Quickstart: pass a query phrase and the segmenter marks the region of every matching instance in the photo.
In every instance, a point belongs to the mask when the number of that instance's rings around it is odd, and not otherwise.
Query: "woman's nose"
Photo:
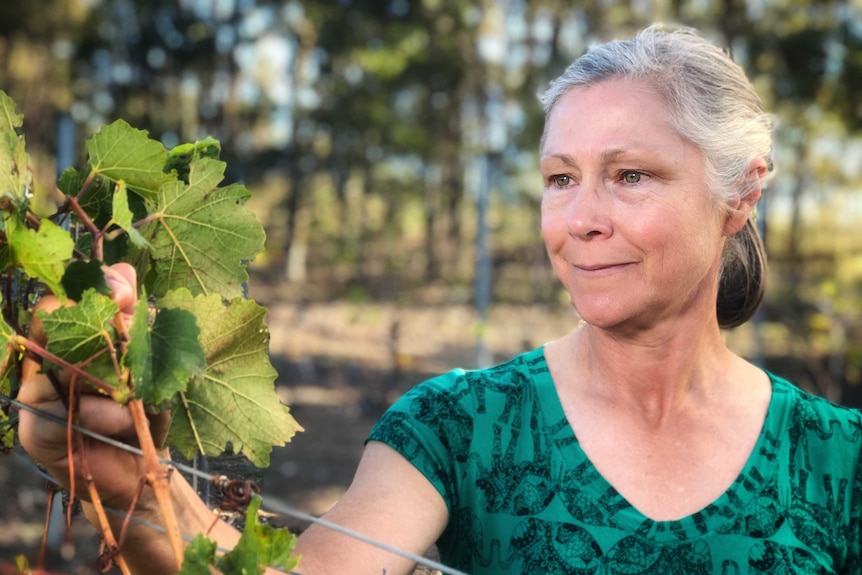
[[[602,182],[595,182],[591,183],[584,181],[578,190],[573,196],[568,207],[567,222],[567,231],[571,237],[586,240],[601,236],[610,236],[613,229],[611,223],[607,200],[607,193]]]

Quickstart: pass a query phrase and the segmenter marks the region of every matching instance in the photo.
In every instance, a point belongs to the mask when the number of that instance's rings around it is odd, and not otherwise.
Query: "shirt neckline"
[[[761,491],[777,462],[775,458],[766,456],[774,451],[774,446],[770,444],[771,439],[776,437],[786,410],[776,391],[776,386],[781,380],[765,369],[771,385],[771,396],[764,422],[753,449],[739,475],[727,489],[713,501],[702,509],[680,519],[660,521],[648,517],[624,498],[598,470],[581,448],[576,435],[566,416],[544,354],[544,347],[528,352],[530,364],[540,360],[543,369],[531,371],[538,393],[539,400],[550,421],[566,421],[566,433],[571,441],[558,441],[557,446],[565,460],[570,461],[572,466],[586,466],[588,471],[582,475],[588,480],[580,487],[593,502],[602,501],[608,509],[612,521],[628,531],[645,535],[661,540],[663,534],[668,540],[679,541],[679,531],[703,534],[707,531],[721,530],[722,525],[734,521]]]

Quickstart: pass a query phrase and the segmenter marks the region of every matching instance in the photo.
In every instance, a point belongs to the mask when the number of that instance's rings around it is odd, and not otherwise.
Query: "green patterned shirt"
[[[560,404],[541,348],[493,368],[472,371],[456,370],[416,386],[387,411],[368,438],[391,445],[421,471],[440,493],[448,506],[450,521],[437,544],[443,563],[472,574],[602,574],[703,575],[861,573],[860,534],[862,510],[862,468],[859,464],[862,424],[860,414],[808,394],[770,373],[773,391],[765,423],[749,461],[735,482],[711,505],[678,521],[652,521],[633,507],[602,477],[582,451]]]

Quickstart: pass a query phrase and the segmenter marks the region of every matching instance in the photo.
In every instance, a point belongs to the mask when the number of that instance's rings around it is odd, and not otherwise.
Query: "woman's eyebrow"
[[[614,149],[606,150],[602,152],[600,157],[603,162],[608,162],[618,160],[622,157],[624,157],[630,153],[631,149],[629,148],[616,148]]]
[[[631,152],[631,148],[616,148],[602,151],[599,158],[603,162],[608,162],[616,160],[626,156]],[[577,164],[575,160],[571,155],[563,153],[556,153],[552,154],[549,154],[543,158],[543,162],[552,159],[557,159],[569,166],[576,167]]]
[[[562,161],[565,164],[571,167],[576,167],[576,163],[573,157],[568,154],[560,153],[556,154],[550,154],[542,158],[542,164],[550,160],[555,159]]]

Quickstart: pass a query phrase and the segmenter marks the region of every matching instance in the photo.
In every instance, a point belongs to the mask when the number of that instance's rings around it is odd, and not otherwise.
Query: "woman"
[[[554,269],[584,322],[570,334],[502,365],[480,371],[454,371],[415,387],[386,413],[372,433],[352,486],[326,518],[417,554],[437,542],[443,562],[471,573],[650,573],[654,574],[811,573],[859,573],[862,490],[860,415],[808,395],[743,360],[726,348],[719,328],[739,325],[752,316],[763,294],[764,260],[751,215],[770,170],[771,124],[744,73],[720,50],[690,31],[665,32],[652,27],[630,40],[597,46],[575,62],[545,93],[546,123],[541,146],[542,232]],[[298,539],[302,573],[406,573],[413,567],[404,560],[315,525]],[[123,553],[139,573],[171,573],[174,560],[165,539],[137,527]],[[21,438],[30,452],[58,477],[63,477],[65,450],[63,434],[21,416]],[[180,507],[183,528],[192,533],[207,529],[210,515],[180,478],[171,483],[176,501],[195,500]],[[139,463],[128,455],[100,452],[98,465],[130,467],[127,485],[105,486],[117,507],[127,506],[132,481],[141,475]],[[52,388],[31,373],[20,397],[40,408],[55,406]],[[123,435],[128,429],[127,417],[119,410],[115,419],[89,422],[96,430]],[[221,524],[213,535],[229,547],[237,535]],[[119,281],[115,297],[133,299],[134,289]],[[155,517],[153,501],[145,501],[145,512]]]

